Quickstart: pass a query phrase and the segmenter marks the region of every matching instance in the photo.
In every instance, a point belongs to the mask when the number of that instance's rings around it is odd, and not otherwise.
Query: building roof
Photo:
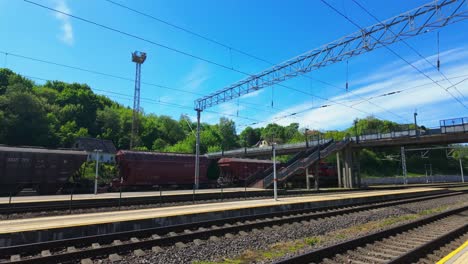
[[[24,146],[16,147],[10,146],[0,145],[0,152],[13,152],[22,153],[26,152],[31,153],[36,153],[55,154],[59,154],[80,155],[87,155],[86,152],[82,151],[73,150],[67,149],[49,149],[38,147],[34,147]]]
[[[76,139],[74,146],[75,148],[89,152],[93,152],[95,150],[102,150],[103,153],[111,153],[116,154],[117,150],[115,146],[111,140],[84,137],[80,137]]]
[[[271,160],[252,159],[244,158],[221,158],[218,162],[218,164],[225,163],[258,163],[256,164],[264,163],[273,164],[273,161]],[[278,164],[281,163],[277,161],[276,163]]]

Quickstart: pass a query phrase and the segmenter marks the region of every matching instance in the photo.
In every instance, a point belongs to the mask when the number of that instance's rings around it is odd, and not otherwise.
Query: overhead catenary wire
[[[285,118],[293,116],[297,118],[299,114],[300,115],[306,112],[314,109],[318,109],[331,106],[333,105],[321,105],[323,106],[319,106],[307,108],[296,112],[277,117],[271,120],[267,120],[257,123],[255,123],[255,125],[272,121],[278,121]],[[401,90],[388,93],[372,97],[372,98],[376,98],[385,96],[389,96],[393,95],[410,90],[417,88],[420,88],[434,83],[430,82],[429,82],[428,83],[415,86]],[[467,77],[462,80],[456,83],[449,87],[449,88],[453,86],[458,85],[468,80],[468,75],[463,75],[455,77],[452,79]],[[365,100],[358,102],[357,104],[363,103]],[[441,82],[445,80],[439,80],[436,82]],[[318,123],[315,121],[311,121],[316,123]],[[248,125],[244,125],[242,126],[246,126]]]
[[[53,65],[72,69],[101,75],[109,77],[121,79],[131,81],[133,82],[135,80],[128,78],[124,77],[106,73],[96,71],[83,68],[50,61],[43,60],[39,59],[8,52],[0,51],[0,53],[9,54],[15,57]],[[423,84],[396,91],[394,91],[380,95],[368,98],[365,98],[368,100],[373,99],[378,97],[387,96],[399,93],[404,91],[421,87],[426,86],[433,83],[431,82]],[[253,103],[241,102],[248,105],[257,105],[264,108],[255,108],[250,106],[251,109],[258,111],[263,111],[272,113],[276,114],[276,112],[269,110],[263,105]],[[298,113],[287,112],[287,115],[284,117],[294,116]],[[450,79],[455,79],[462,78],[468,75],[459,75],[461,76],[456,76]],[[147,85],[152,85],[160,87],[165,87],[155,84],[141,82]],[[275,106],[272,108],[281,111],[287,111],[284,109],[282,109]],[[316,107],[319,108],[327,107],[333,105],[322,105]],[[193,109],[189,106],[182,106],[182,109]],[[94,89],[96,90],[111,93],[116,93],[100,89]],[[47,79],[41,79],[41,78],[26,76],[28,77],[37,79],[47,81]],[[177,91],[186,92],[185,90],[175,89]],[[362,103],[367,100],[363,100],[357,103],[358,104]],[[163,102],[159,105],[164,105],[165,102]],[[167,87],[166,88],[170,89],[174,89],[174,88]],[[268,121],[268,120],[260,122],[264,123]],[[439,80],[436,82],[440,82],[444,80]],[[148,99],[147,97],[143,99]],[[215,111],[211,113],[216,113]],[[220,114],[224,114],[219,112],[218,112]],[[243,118],[242,116],[239,118]]]
[[[225,44],[208,37],[204,35],[174,24],[165,20],[158,18],[153,15],[148,14],[123,4],[110,0],[103,0],[120,7],[131,11],[135,13],[154,20],[163,23],[172,27],[193,35],[205,40],[216,44],[229,49],[231,57],[231,66],[232,64],[232,52],[233,50],[239,53],[270,65],[275,65],[275,63],[255,55],[246,52],[234,47],[230,45]],[[319,82],[330,87],[340,90],[344,89],[343,88],[321,80],[312,77],[306,74],[302,75],[302,77]],[[368,102],[377,107],[401,119],[405,120],[405,118],[385,108],[368,100]],[[364,99],[364,97],[357,95],[350,91],[350,94],[355,95],[360,98]],[[345,89],[348,93],[348,82]],[[344,2],[343,7],[344,9]]]
[[[188,29],[174,24],[166,20],[161,19],[153,15],[148,14],[123,4],[110,0],[103,0],[105,1],[138,14],[154,20],[162,23],[177,29],[198,37],[207,41],[218,45],[230,50],[231,52],[234,51],[236,52],[263,62],[271,65],[271,62],[247,52],[229,45],[223,43],[214,39]]]
[[[441,71],[440,70],[440,54],[439,35],[439,31],[437,31],[437,61],[436,65],[435,65],[431,62],[416,49],[405,40],[401,38],[400,39],[402,42],[404,44],[414,52],[421,58],[434,68],[448,81],[450,85],[453,85],[445,74]],[[375,20],[379,23],[382,23],[378,18],[362,5],[356,0],[352,0],[355,4],[359,6],[365,12]],[[452,86],[465,101],[467,101],[465,97],[459,90],[456,86]],[[396,35],[389,27],[389,31],[396,36]]]
[[[170,50],[208,63],[239,73],[249,76],[253,76],[251,74],[237,69],[232,68],[226,65],[191,54],[187,52],[176,49],[160,43],[155,42],[151,40],[117,29],[80,17],[46,6],[29,0],[22,0],[26,2],[48,10],[56,12],[61,14],[99,27],[131,37]],[[323,99],[324,98],[285,85],[277,84],[279,86],[302,93],[310,96],[314,96],[318,98]],[[395,113],[369,101],[372,104],[402,119],[407,119]],[[364,111],[350,107],[351,108],[361,112]],[[270,64],[274,64],[265,60],[262,60]],[[307,76],[306,74],[302,76]]]
[[[459,103],[465,108],[468,109],[468,106],[467,106],[449,91],[448,92],[448,88],[445,88],[436,82],[428,75],[421,70],[413,64],[404,58],[387,45],[382,43],[381,43],[386,49],[406,63],[421,74],[432,81],[448,93]],[[329,7],[337,13],[359,29],[364,30],[362,27],[350,18],[338,10],[330,4],[325,0],[321,0],[322,4],[323,3]],[[377,39],[371,34],[368,35],[371,37],[375,40],[380,43],[381,42]],[[380,20],[375,17],[374,17],[378,22],[382,24]],[[356,3],[358,3],[354,0],[352,0]],[[394,34],[396,34],[391,31],[392,30],[389,31],[393,33]]]

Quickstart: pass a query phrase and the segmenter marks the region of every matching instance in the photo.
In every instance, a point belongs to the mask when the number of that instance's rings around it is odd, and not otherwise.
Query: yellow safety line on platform
[[[464,248],[468,246],[468,241],[464,241],[466,242],[459,247],[453,251],[437,262],[437,264],[443,264],[450,260],[453,257],[458,253],[464,249]]]

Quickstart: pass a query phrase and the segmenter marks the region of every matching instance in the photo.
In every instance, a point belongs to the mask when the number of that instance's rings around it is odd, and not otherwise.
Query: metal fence
[[[458,118],[442,120],[440,122],[441,133],[460,133],[467,132],[468,130],[468,117],[464,117],[462,118]]]

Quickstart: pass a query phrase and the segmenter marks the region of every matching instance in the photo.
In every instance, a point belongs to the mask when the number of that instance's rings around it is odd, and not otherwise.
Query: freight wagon
[[[114,180],[111,185],[112,189],[115,190],[121,187],[126,190],[131,189],[149,189],[155,186],[160,186],[183,187],[193,186],[194,182],[195,164],[195,155],[189,154],[150,152],[121,150],[117,152],[116,158],[119,174],[119,179]],[[200,166],[199,181],[201,186],[209,182],[207,175],[209,165],[211,161],[205,156],[200,156]]]
[[[0,193],[4,195],[11,193],[13,194],[19,192],[24,188],[33,188],[40,194],[54,194],[76,173],[87,158],[87,154],[83,151],[63,150],[56,150],[26,147],[16,147],[0,146]]]
[[[273,166],[273,162],[270,160],[246,159],[236,158],[221,158],[218,162],[220,173],[220,177],[222,177],[224,181],[229,183],[236,184],[243,182],[249,177],[253,175],[258,173],[263,172]]]

